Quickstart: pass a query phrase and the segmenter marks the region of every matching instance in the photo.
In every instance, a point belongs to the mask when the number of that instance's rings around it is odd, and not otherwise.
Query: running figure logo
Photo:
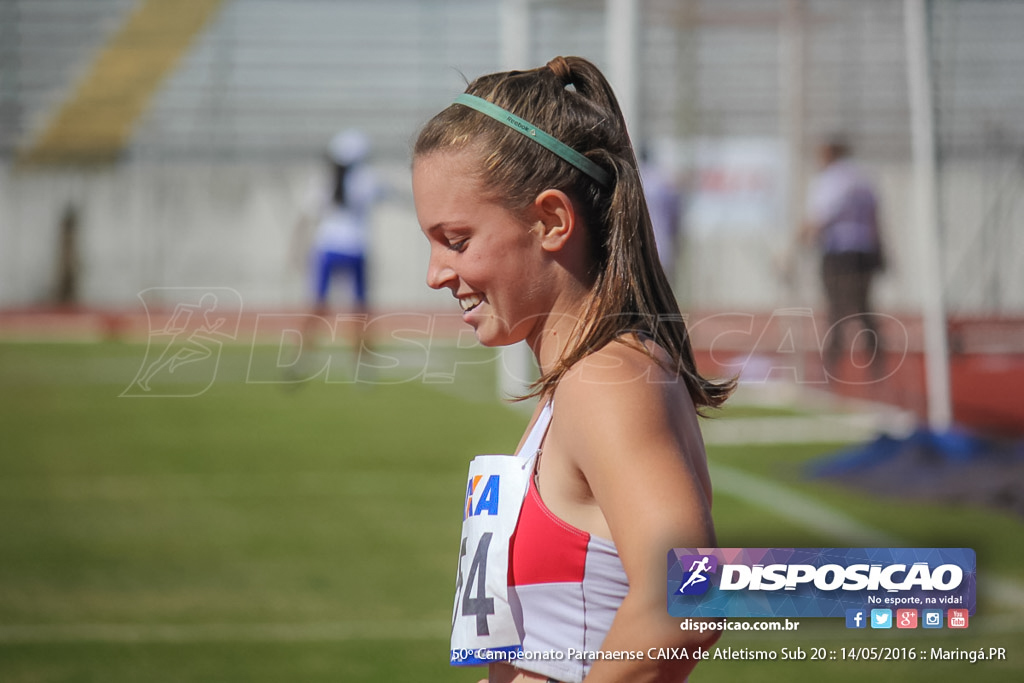
[[[706,593],[711,584],[708,575],[717,572],[718,559],[712,555],[692,555],[679,558],[680,566],[688,568],[677,594],[684,595],[700,595]]]
[[[149,330],[146,355],[134,380],[122,393],[121,397],[180,397],[200,395],[211,386],[216,376],[223,343],[237,339],[241,312],[241,297],[237,291],[229,288],[152,288],[139,293],[146,308]],[[160,313],[165,309],[172,310],[167,316]],[[177,372],[187,367],[187,371]]]

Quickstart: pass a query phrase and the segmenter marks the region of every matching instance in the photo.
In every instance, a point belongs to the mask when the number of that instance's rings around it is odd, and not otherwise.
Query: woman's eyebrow
[[[439,221],[425,230],[424,232],[431,234],[448,230],[458,231],[467,229],[468,227],[457,221]]]

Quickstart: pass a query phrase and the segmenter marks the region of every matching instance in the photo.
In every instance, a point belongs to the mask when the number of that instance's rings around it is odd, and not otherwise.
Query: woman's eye
[[[448,245],[449,249],[456,252],[460,252],[464,251],[468,243],[468,239],[464,238],[450,241]]]

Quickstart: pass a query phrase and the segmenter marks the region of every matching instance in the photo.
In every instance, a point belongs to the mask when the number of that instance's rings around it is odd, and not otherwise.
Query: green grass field
[[[82,682],[477,681],[479,670],[452,670],[447,664],[447,638],[464,470],[473,453],[507,452],[518,441],[526,414],[494,400],[491,363],[477,350],[433,359],[442,373],[464,358],[453,383],[425,381],[414,367],[377,370],[374,383],[345,381],[342,371],[293,385],[273,381],[277,349],[225,347],[216,366],[197,363],[153,384],[154,398],[127,391],[147,355],[143,344],[0,344],[0,680],[4,683]],[[1008,649],[1006,662],[841,661],[709,662],[698,668],[693,681],[896,680],[906,682],[946,680],[1005,681],[1024,675],[1024,619],[1013,605],[985,595],[968,632],[850,632],[837,620],[805,621],[797,634],[727,635],[719,645],[763,649],[904,646]],[[711,461],[770,481],[916,546],[963,545],[978,549],[980,585],[989,570],[1018,586],[1024,585],[1021,521],[988,511],[883,501],[803,478],[802,464],[835,448],[837,444],[765,445],[709,447]],[[714,506],[720,546],[797,546],[850,545],[775,512],[766,503],[719,490]],[[785,417],[793,410],[738,407],[720,419],[762,415]]]

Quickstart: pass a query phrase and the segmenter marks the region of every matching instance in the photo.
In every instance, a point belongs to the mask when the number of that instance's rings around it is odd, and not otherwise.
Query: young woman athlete
[[[452,634],[452,663],[489,664],[489,681],[628,682],[684,680],[694,665],[693,649],[710,647],[716,636],[683,630],[666,612],[666,555],[674,547],[715,547],[711,486],[697,417],[701,409],[718,407],[734,388],[731,382],[712,383],[698,374],[684,322],[659,262],[633,150],[615,96],[601,72],[585,58],[559,57],[540,69],[484,75],[422,129],[414,148],[413,189],[418,219],[430,245],[427,285],[451,291],[482,344],[493,347],[527,340],[542,373],[531,394],[541,399],[515,456],[479,456],[472,461],[467,483]],[[688,660],[658,655],[687,648]]]

